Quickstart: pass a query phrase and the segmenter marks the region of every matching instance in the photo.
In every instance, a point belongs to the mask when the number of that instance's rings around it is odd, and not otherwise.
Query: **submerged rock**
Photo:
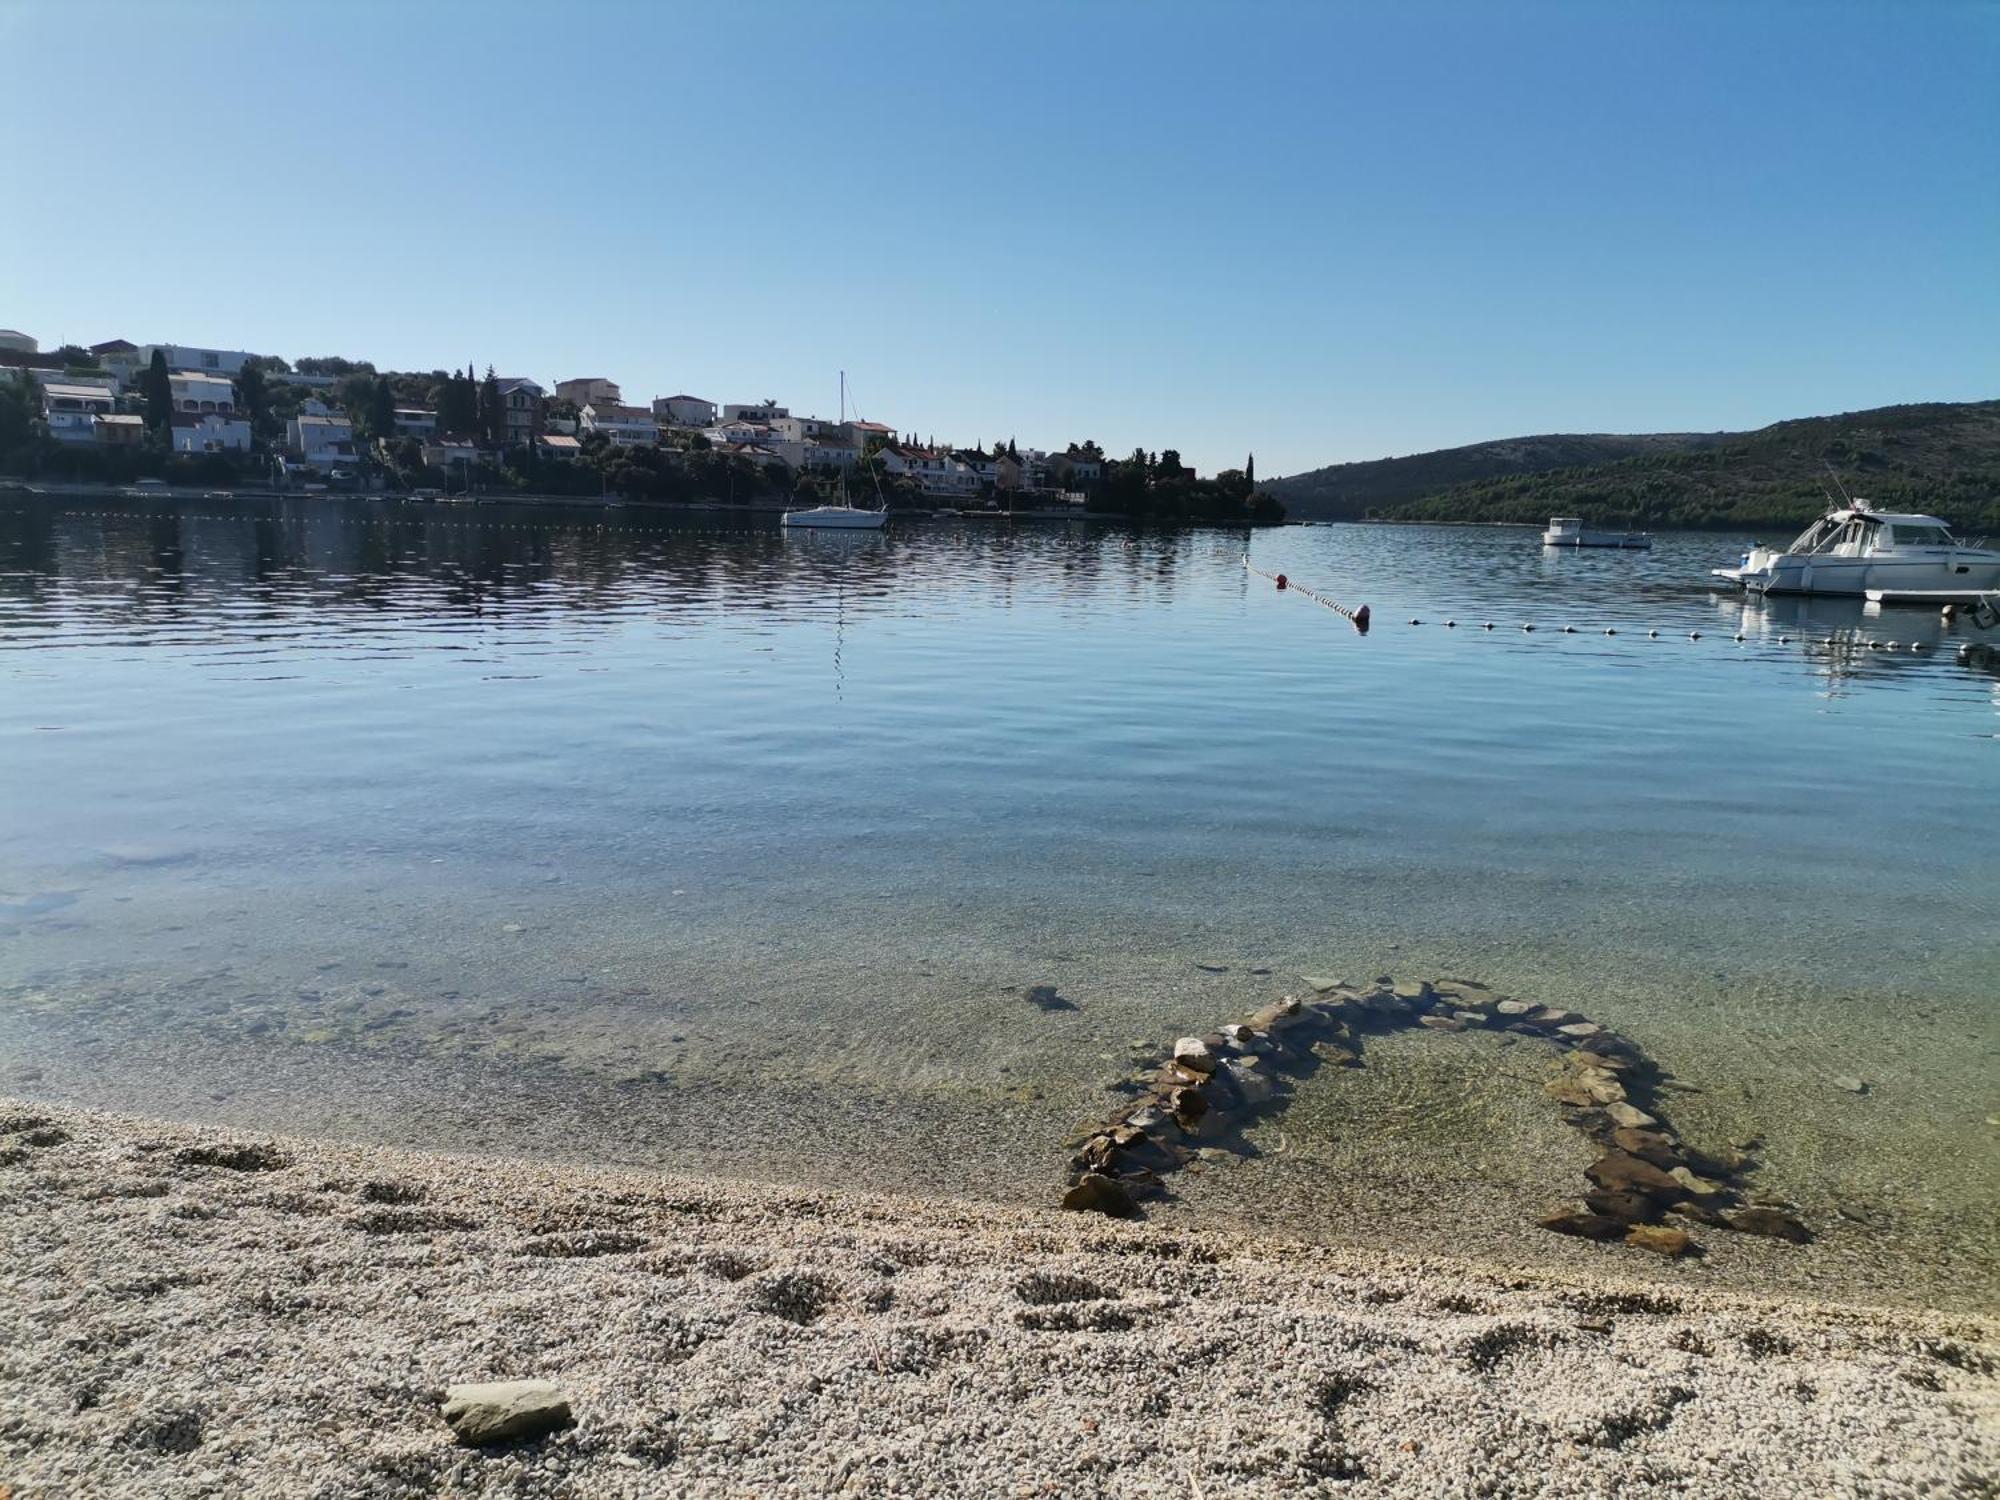
[[[1684,1165],[1669,1170],[1669,1175],[1686,1189],[1689,1196],[1702,1199],[1719,1197],[1727,1191],[1723,1184],[1699,1176]]]
[[[1623,1238],[1629,1226],[1623,1221],[1606,1215],[1587,1212],[1566,1211],[1550,1215],[1539,1221],[1540,1227],[1562,1234],[1596,1240],[1609,1240]]]
[[[1041,1010],[1046,1012],[1073,1011],[1077,1009],[1075,1004],[1061,996],[1056,986],[1048,984],[1038,984],[1028,988],[1026,995],[1027,1000]]]
[[[1137,1205],[1128,1189],[1119,1182],[1100,1173],[1085,1173],[1063,1196],[1061,1206],[1066,1210],[1099,1212],[1116,1217],[1133,1217],[1138,1213]]]
[[[1685,1196],[1685,1189],[1668,1173],[1640,1158],[1620,1150],[1607,1153],[1585,1170],[1592,1182],[1606,1189],[1637,1192],[1665,1201],[1673,1201]]]
[[[1604,1113],[1619,1127],[1642,1129],[1657,1125],[1657,1118],[1623,1100],[1605,1105]]]
[[[1629,1127],[1621,1127],[1613,1131],[1612,1142],[1618,1148],[1670,1173],[1675,1168],[1684,1164],[1672,1138],[1660,1132]]]
[[[1796,1244],[1806,1244],[1813,1238],[1804,1225],[1790,1215],[1778,1210],[1764,1207],[1749,1207],[1728,1215],[1726,1221],[1729,1228],[1746,1233],[1783,1239]]]
[[[1626,1244],[1668,1257],[1676,1257],[1686,1254],[1691,1248],[1691,1242],[1685,1231],[1665,1226],[1642,1224],[1631,1227],[1624,1237]]]
[[[1275,1097],[1276,1091],[1273,1081],[1253,1056],[1229,1060],[1221,1070],[1234,1086],[1245,1104],[1254,1107],[1268,1102]]]
[[[574,1424],[567,1396],[554,1383],[542,1380],[521,1380],[454,1385],[447,1389],[442,1417],[462,1444],[477,1445],[534,1438]]]

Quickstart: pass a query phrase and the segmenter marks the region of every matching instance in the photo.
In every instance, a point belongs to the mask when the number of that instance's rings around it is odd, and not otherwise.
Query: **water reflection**
[[[1995,774],[1995,681],[1957,666],[1933,619],[1868,616],[1848,602],[1726,598],[1706,576],[1731,538],[1664,536],[1650,553],[1546,556],[1532,532],[1432,527],[1289,528],[1251,535],[980,522],[796,535],[741,517],[340,501],[251,507],[76,505],[0,509],[0,1054],[123,1104],[229,1071],[247,1119],[267,1066],[327,1118],[435,1122],[438,1079],[461,1078],[475,1128],[486,1091],[564,1099],[581,1141],[762,1160],[864,1138],[884,1174],[957,1171],[936,1142],[977,1139],[992,1181],[1034,1183],[1138,1039],[1180,1036],[1267,1001],[1297,973],[1467,975],[1612,1020],[1710,1090],[1687,1105],[1713,1138],[1765,1132],[1807,1196],[1831,1181],[1916,1183],[1952,1205],[1990,1201],[1980,1154],[2000,916],[1982,869]],[[1251,560],[1375,616],[1370,634],[1243,568]],[[1828,1077],[1869,1077],[1867,1132]],[[1021,997],[1054,982],[1078,1009],[1049,1016]]]

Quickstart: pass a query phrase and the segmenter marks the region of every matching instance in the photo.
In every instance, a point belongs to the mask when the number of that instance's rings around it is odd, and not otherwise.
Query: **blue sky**
[[[1820,3],[968,4],[557,5],[1,0],[0,321],[52,343],[121,337],[362,358],[404,369],[474,362],[542,379],[609,374],[636,400],[681,391],[830,412],[843,366],[866,415],[939,439],[1180,449],[1206,473],[1255,453],[1264,475],[1527,432],[1716,429],[1899,401],[2000,397],[2000,3]]]

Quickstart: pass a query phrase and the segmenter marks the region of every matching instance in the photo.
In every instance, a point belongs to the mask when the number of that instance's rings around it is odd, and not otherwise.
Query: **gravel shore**
[[[0,1496],[747,1496],[844,1494],[1083,1496],[1991,1496],[2000,1493],[2000,1326],[1989,1319],[1762,1298],[1707,1289],[1695,1267],[1633,1266],[1631,1251],[1604,1249],[1601,1273],[1546,1275],[985,1205],[914,1201],[244,1135],[0,1099]],[[457,1443],[441,1415],[447,1385],[514,1378],[554,1381],[576,1425],[532,1442],[473,1449]]]

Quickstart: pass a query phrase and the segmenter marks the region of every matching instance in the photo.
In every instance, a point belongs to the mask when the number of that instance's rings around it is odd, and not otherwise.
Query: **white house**
[[[143,443],[145,435],[144,418],[136,414],[114,414],[98,415],[93,422],[95,441],[106,445],[137,446]]]
[[[173,450],[178,454],[196,454],[229,451],[247,451],[252,443],[249,420],[224,413],[177,411],[170,416]]]
[[[580,409],[587,405],[622,405],[622,395],[618,383],[603,377],[580,377],[556,382],[557,398],[569,401]]]
[[[153,354],[156,350],[162,353],[169,371],[195,371],[231,377],[241,373],[244,364],[255,356],[247,351],[234,351],[165,344],[139,346],[135,364],[140,368],[149,365]]]
[[[721,422],[705,430],[703,434],[712,444],[719,447],[749,444],[767,444],[777,439],[769,425],[760,422],[735,419]]]
[[[470,439],[456,438],[433,438],[423,444],[422,456],[425,466],[450,470],[459,464],[476,465],[481,459],[476,445]]]
[[[775,441],[765,445],[793,469],[814,468],[851,470],[860,460],[861,454],[859,449],[836,443],[810,439],[801,442]]]
[[[344,416],[302,412],[287,425],[288,443],[304,463],[318,467],[350,466],[357,460],[357,453],[351,421]]]
[[[84,443],[97,442],[96,417],[111,414],[115,403],[113,393],[104,385],[59,381],[43,382],[43,416],[51,436],[62,441]]]
[[[542,458],[555,461],[574,462],[580,457],[580,440],[573,436],[556,433],[545,433],[534,440],[535,452]]]
[[[943,450],[891,444],[880,451],[878,458],[887,472],[911,478],[928,494],[961,495],[978,490],[979,480],[968,467]]]
[[[395,408],[394,413],[394,427],[398,436],[426,439],[435,434],[437,423],[436,411],[414,408]]]
[[[579,416],[580,433],[600,432],[612,443],[619,446],[652,446],[658,441],[658,430],[650,410],[607,402],[602,404],[594,403],[582,407]]]
[[[995,484],[998,476],[998,460],[988,455],[982,449],[968,450],[955,450],[951,456],[955,463],[970,473],[978,485]]]
[[[726,424],[742,420],[768,425],[778,419],[791,417],[790,409],[778,405],[772,400],[754,404],[725,404],[722,410],[722,423]]]
[[[169,376],[173,411],[180,413],[231,413],[234,408],[234,387],[229,378],[202,374],[187,373]]]
[[[652,404],[653,415],[659,424],[669,427],[703,429],[715,424],[717,412],[716,403],[688,395],[682,394],[665,397],[656,397]]]

